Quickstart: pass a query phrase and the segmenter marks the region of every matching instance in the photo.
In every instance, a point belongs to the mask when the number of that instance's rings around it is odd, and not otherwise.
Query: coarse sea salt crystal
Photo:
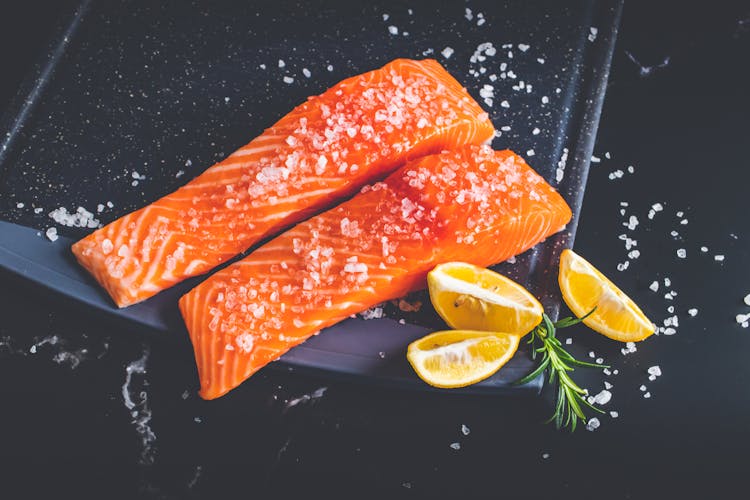
[[[545,452],[546,453],[542,453],[542,458],[544,459],[548,459],[550,456],[550,454]]]
[[[48,239],[53,242],[57,240],[58,238],[57,230],[55,227],[51,227],[46,230],[45,234]]]
[[[393,35],[397,35],[398,33],[398,29],[396,26],[390,25],[388,28],[389,33]]]
[[[24,208],[25,204],[22,202],[18,202],[16,205],[16,207],[20,209],[23,208]]]
[[[529,149],[528,151],[527,149],[526,155],[530,157],[535,156],[535,151],[533,149]]]
[[[445,47],[441,52],[442,55],[447,59],[448,59],[453,55],[454,51],[454,49],[449,46],[447,47]]]
[[[616,411],[610,411],[609,413],[612,419],[613,418],[617,418],[619,417],[619,413]]]
[[[651,397],[651,393],[649,392],[647,392],[643,394],[643,397],[647,399]]]
[[[594,417],[589,419],[588,420],[586,424],[586,429],[589,431],[593,431],[600,427],[600,422],[598,418]]]
[[[704,253],[708,252],[708,247],[704,246],[701,246],[700,249],[700,251]]]
[[[655,365],[648,368],[647,371],[648,374],[653,375],[657,377],[662,375],[662,371],[658,365]]]
[[[682,259],[686,258],[686,250],[683,248],[679,248],[681,249],[677,249],[676,253],[677,257]]]
[[[279,59],[278,62],[278,67],[280,68],[284,68],[286,66],[285,62],[281,59]]]
[[[509,108],[510,106],[509,102],[506,100],[502,100],[500,104],[502,108]]]
[[[750,293],[743,298],[743,302],[747,305],[750,306]]]
[[[538,135],[540,133],[540,129],[536,127],[532,130],[532,135]]]
[[[525,52],[530,48],[530,45],[519,43],[517,46],[520,51]]]
[[[549,98],[547,96],[543,96],[541,99],[542,104],[548,104],[549,102]]]
[[[724,261],[725,258],[724,255],[715,255],[714,258],[714,260],[720,262]]]
[[[459,442],[455,442],[450,444],[450,448],[451,448],[454,450],[460,450],[461,446]]]
[[[609,383],[608,381],[604,381],[604,383],[605,389],[609,390],[610,389],[613,387],[613,384]]]
[[[698,313],[698,309],[696,308],[690,308],[692,309],[688,309],[687,313],[692,317],[695,317]]]
[[[289,84],[293,83],[294,82],[294,78],[289,76],[284,76],[283,79],[284,83]]]
[[[593,401],[595,404],[604,405],[608,403],[611,399],[612,393],[606,389],[601,391],[593,397]]]
[[[464,424],[462,424],[461,429],[461,433],[466,436],[469,435],[470,431],[469,427]]]
[[[302,71],[303,75],[307,78],[309,78],[311,77],[311,73],[309,69],[305,68],[303,68]]]

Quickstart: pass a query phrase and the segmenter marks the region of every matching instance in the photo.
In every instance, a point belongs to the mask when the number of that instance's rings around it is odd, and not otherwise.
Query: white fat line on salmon
[[[146,366],[150,353],[150,349],[144,345],[141,357],[129,363],[126,367],[126,377],[122,387],[122,393],[124,405],[129,411],[136,431],[142,441],[142,447],[139,461],[140,465],[153,465],[155,452],[153,446],[156,440],[156,436],[149,424],[153,415],[148,405],[148,393],[145,389],[147,385],[145,380]],[[134,375],[141,375],[140,391],[135,392],[131,387]]]

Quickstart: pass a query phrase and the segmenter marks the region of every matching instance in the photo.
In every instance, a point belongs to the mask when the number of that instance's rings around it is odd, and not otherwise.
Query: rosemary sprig
[[[527,343],[532,344],[532,358],[536,359],[537,354],[541,354],[541,361],[538,367],[529,374],[514,383],[519,385],[529,382],[547,369],[549,370],[549,380],[550,384],[557,382],[557,398],[554,413],[545,423],[554,422],[558,429],[569,426],[571,431],[575,431],[579,419],[585,423],[587,418],[583,411],[583,405],[599,413],[605,412],[586,401],[587,391],[578,386],[571,378],[568,372],[573,371],[575,366],[608,369],[607,365],[589,363],[577,360],[565,350],[556,335],[558,329],[572,326],[581,322],[595,311],[593,310],[581,318],[567,317],[553,323],[547,315],[543,313],[543,321],[533,330]],[[537,347],[537,340],[542,343]]]

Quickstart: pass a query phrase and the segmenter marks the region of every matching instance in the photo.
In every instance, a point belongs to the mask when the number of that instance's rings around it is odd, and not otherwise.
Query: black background
[[[266,371],[238,389],[237,397],[205,403],[192,394],[185,401],[168,381],[171,369],[191,373],[192,358],[187,346],[161,342],[90,319],[66,304],[5,282],[0,285],[0,491],[4,497],[199,498],[294,496],[525,498],[672,498],[704,498],[743,494],[748,461],[750,393],[747,389],[750,331],[735,324],[734,315],[750,310],[741,300],[750,290],[747,201],[750,69],[750,7],[745,3],[627,2],[595,152],[603,160],[591,168],[575,249],[616,280],[659,324],[672,303],[681,322],[677,335],[653,337],[625,357],[619,351],[621,346],[583,328],[570,332],[573,352],[584,358],[591,349],[621,371],[611,378],[613,398],[604,408],[619,411],[619,419],[604,417],[597,431],[558,432],[541,422],[551,410],[548,399],[523,400],[458,397],[393,392]],[[46,45],[57,15],[67,7],[33,0],[17,4],[0,17],[0,53],[3,57],[0,105],[7,105],[34,59]],[[151,465],[140,464],[142,446],[122,402],[123,366],[140,357],[144,348],[150,349],[148,403],[155,416],[151,424],[158,437]],[[48,356],[24,354],[35,339],[56,333],[68,352],[85,345],[89,359],[103,358],[66,371],[49,361],[57,346],[39,346]],[[620,201],[642,221],[636,234],[641,255],[625,273],[615,269],[624,258]],[[647,289],[651,281],[668,276],[678,296],[671,302]],[[599,373],[576,371],[577,380],[597,393],[604,377]],[[328,387],[323,397],[285,409],[285,402],[321,388]],[[654,382],[647,381],[646,367],[659,364],[664,374]],[[645,215],[652,203],[662,202],[666,209],[650,221]],[[611,181],[609,173],[632,164],[636,172]],[[690,224],[682,226],[674,212],[683,211]],[[644,400],[639,385],[646,384],[653,397]],[[686,248],[687,259],[677,259],[676,248]],[[694,319],[684,313],[691,306],[700,310]],[[471,430],[467,437],[461,433],[462,423]],[[723,262],[713,260],[714,253],[726,256]],[[460,451],[448,446],[459,441]]]

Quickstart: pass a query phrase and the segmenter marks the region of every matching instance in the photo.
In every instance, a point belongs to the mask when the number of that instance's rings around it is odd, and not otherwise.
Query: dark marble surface
[[[653,337],[625,356],[621,346],[583,328],[571,330],[573,353],[585,358],[591,350],[619,370],[616,376],[576,370],[576,378],[595,393],[611,382],[613,398],[604,408],[619,412],[619,418],[602,417],[598,430],[563,433],[541,423],[551,410],[548,394],[539,399],[477,398],[396,392],[265,370],[225,398],[207,403],[197,398],[192,353],[186,343],[162,341],[91,318],[56,298],[42,296],[5,279],[0,285],[0,378],[2,442],[0,449],[0,490],[6,498],[204,498],[292,496],[524,498],[594,498],[724,497],[743,487],[750,414],[749,369],[744,357],[750,346],[750,331],[736,323],[734,316],[750,312],[742,297],[750,293],[748,223],[745,194],[750,180],[745,151],[749,128],[750,8],[741,2],[716,4],[713,10],[671,1],[654,6],[635,2],[626,5],[595,155],[602,160],[592,165],[575,249],[616,280],[658,324],[677,314],[677,334]],[[4,18],[1,43],[7,76],[0,77],[0,97],[5,105],[54,22],[54,7],[40,17],[41,2],[31,1]],[[621,233],[637,240],[640,257],[628,259]],[[664,374],[648,381],[647,368],[658,364]],[[632,214],[639,219],[635,230],[622,226]],[[657,202],[665,208],[650,219],[647,212]],[[656,279],[661,284],[656,294],[647,287]],[[663,297],[670,289],[678,293],[671,301]],[[616,268],[627,260],[631,263],[623,272]]]

